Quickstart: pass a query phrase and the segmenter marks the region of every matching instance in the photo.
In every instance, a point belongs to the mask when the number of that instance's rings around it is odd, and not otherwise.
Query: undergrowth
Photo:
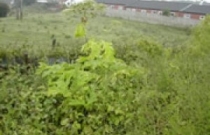
[[[112,135],[205,135],[210,133],[210,122],[209,81],[210,75],[209,70],[210,66],[209,47],[209,16],[202,23],[192,30],[191,38],[187,45],[174,47],[166,47],[159,42],[146,38],[132,38],[114,45],[112,43],[99,40],[88,40],[77,53],[74,62],[70,63],[65,62],[51,65],[45,62],[40,62],[38,67],[33,70],[25,72],[20,72],[21,65],[12,67],[5,70],[0,70],[0,134],[7,135],[11,135],[15,134],[20,135],[35,135],[39,134],[44,135]],[[1,50],[1,58],[7,55]],[[80,39],[81,43],[86,40]],[[82,36],[84,31],[80,31]],[[62,49],[61,54],[66,49]]]

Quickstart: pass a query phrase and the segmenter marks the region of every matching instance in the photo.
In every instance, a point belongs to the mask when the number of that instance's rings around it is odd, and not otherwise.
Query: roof
[[[203,1],[203,5],[210,5],[210,3],[204,2]]]
[[[210,13],[210,3],[203,2],[203,4],[201,5],[197,2],[181,1],[162,1],[138,0],[96,0],[97,2],[107,4],[112,4],[123,5],[129,8],[139,8],[146,9],[159,10],[163,10],[178,11],[192,13],[206,14]]]
[[[127,5],[127,7],[139,8],[154,9],[159,10],[163,10],[178,11],[184,8],[190,4],[188,1],[187,3],[181,2],[176,2],[160,1],[135,1],[137,2]]]
[[[107,4],[112,4],[125,5],[129,5],[139,0],[96,0],[97,2]]]
[[[193,5],[191,6],[183,11],[186,11],[184,12],[195,13],[208,14],[210,13],[210,5]]]

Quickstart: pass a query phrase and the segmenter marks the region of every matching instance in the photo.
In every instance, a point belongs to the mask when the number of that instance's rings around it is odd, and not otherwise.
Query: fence
[[[171,26],[180,27],[185,27],[194,26],[199,23],[199,20],[195,20],[184,18],[169,16],[164,16],[156,14],[150,14],[137,12],[125,10],[119,10],[107,8],[106,13],[107,16],[114,17],[119,17],[124,19],[133,20],[137,21],[150,23],[155,24],[159,24]]]

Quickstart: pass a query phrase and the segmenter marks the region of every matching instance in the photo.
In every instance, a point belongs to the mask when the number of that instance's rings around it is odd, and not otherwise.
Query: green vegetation
[[[81,16],[73,14],[64,15],[60,13],[48,14],[29,14],[20,22],[11,17],[2,19],[0,23],[0,104],[0,135],[40,135],[143,135],[205,135],[209,134],[210,128],[210,101],[209,81],[210,75],[209,70],[210,66],[209,62],[210,54],[209,49],[210,41],[208,37],[210,28],[210,17],[208,17],[199,25],[188,33],[187,29],[175,28],[157,25],[151,25],[137,22],[133,22],[101,16],[89,19],[84,26],[77,25],[81,23]],[[35,59],[39,59],[39,67],[33,66]],[[64,60],[68,62],[51,64],[56,61],[60,62]],[[22,63],[17,60],[21,59]]]
[[[170,10],[164,10],[162,14],[162,15],[166,16],[170,16],[171,12],[170,14]]]
[[[15,54],[19,55],[27,51],[30,56],[41,58],[39,57],[44,58],[46,56],[64,56],[68,58],[75,54],[79,51],[79,48],[87,41],[82,39],[78,39],[74,37],[75,33],[76,26],[80,23],[80,16],[72,15],[66,15],[59,13],[53,14],[26,14],[24,20],[17,22],[14,17],[10,17],[6,19],[1,19],[0,32],[0,39],[1,43],[0,50],[4,50],[9,55]],[[120,47],[131,44],[135,44],[138,39],[142,39],[147,37],[151,40],[155,41],[166,46],[170,46],[181,45],[188,40],[189,36],[184,29],[172,28],[159,25],[152,25],[136,22],[132,22],[124,20],[99,16],[89,20],[86,25],[87,39],[94,38],[98,40],[104,40],[113,43],[114,47]],[[55,49],[52,49],[53,36],[56,41]]]
[[[6,17],[9,11],[9,7],[6,3],[0,2],[0,17]]]
[[[74,15],[76,14],[69,15],[65,15],[60,13],[50,14],[34,14],[32,15],[27,13],[28,10],[24,11],[26,17],[20,22],[16,22],[13,17],[1,20],[0,31],[1,29],[0,36],[1,44],[3,44],[7,49],[10,45],[13,49],[24,44],[30,48],[35,48],[33,50],[37,50],[36,53],[41,51],[36,49],[43,49],[45,46],[45,53],[51,43],[51,38],[53,34],[60,45],[69,47],[80,45],[84,43],[78,43],[77,39],[74,38],[74,34],[75,28],[80,21],[80,15]],[[159,25],[152,25],[136,22],[132,22],[119,19],[115,19],[111,18],[98,16],[90,20],[87,25],[88,38],[92,38],[101,39],[111,42],[115,45],[118,44],[124,44],[128,40],[133,39],[137,39],[144,36],[148,37],[152,40],[154,40],[166,46],[180,45],[189,38],[185,30],[181,29],[168,27]]]

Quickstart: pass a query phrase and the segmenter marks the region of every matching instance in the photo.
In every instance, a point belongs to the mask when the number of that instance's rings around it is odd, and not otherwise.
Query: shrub
[[[170,16],[170,10],[164,10],[162,14],[162,15],[166,16]]]
[[[153,62],[151,61],[155,61],[159,58],[162,57],[164,49],[163,46],[160,45],[155,42],[154,42],[150,39],[148,39],[144,37],[143,37],[139,40],[130,38],[125,41],[124,41],[118,45],[115,46],[116,50],[116,54],[119,58],[124,60],[127,64],[133,64],[137,63],[142,65],[143,66],[146,64]]]
[[[8,5],[6,3],[0,2],[0,17],[6,17],[10,9]]]
[[[58,114],[59,123],[63,128],[65,130],[69,129],[68,134],[125,134],[128,125],[134,124],[133,122],[135,114],[135,108],[133,105],[135,102],[135,88],[140,84],[135,80],[135,76],[141,73],[136,69],[128,66],[122,61],[114,57],[114,51],[110,44],[105,42],[99,42],[89,41],[82,49],[83,56],[80,57],[75,64],[63,64],[51,66],[42,63],[37,73],[40,74],[47,80],[48,90],[46,94],[49,98],[58,96],[62,97],[63,101],[57,108],[62,115]]]
[[[198,53],[199,55],[202,54],[209,54],[210,41],[208,36],[210,33],[210,16],[206,16],[206,17],[198,26],[193,29],[192,34],[193,41],[192,42],[193,46],[191,46],[191,47],[194,52],[194,53]]]
[[[81,134],[86,135],[96,135],[100,134],[104,135],[109,134],[125,134],[129,128],[135,125],[136,111],[136,88],[140,90],[142,84],[140,81],[143,74],[143,70],[134,68],[127,65],[121,60],[114,57],[114,51],[110,44],[105,42],[100,42],[90,41],[82,47],[82,55],[77,59],[76,63],[72,64],[62,63],[64,64],[57,64],[52,66],[42,63],[41,64],[37,71],[37,75],[32,74],[27,76],[21,76],[14,70],[9,71],[6,76],[4,74],[0,74],[0,76],[5,78],[0,80],[1,93],[0,98],[0,133],[7,135],[14,134],[28,135],[29,134],[34,135],[41,134],[45,135],[49,134],[68,135],[70,134],[75,135]],[[7,81],[12,79],[14,82]],[[41,74],[43,79],[39,78]]]

